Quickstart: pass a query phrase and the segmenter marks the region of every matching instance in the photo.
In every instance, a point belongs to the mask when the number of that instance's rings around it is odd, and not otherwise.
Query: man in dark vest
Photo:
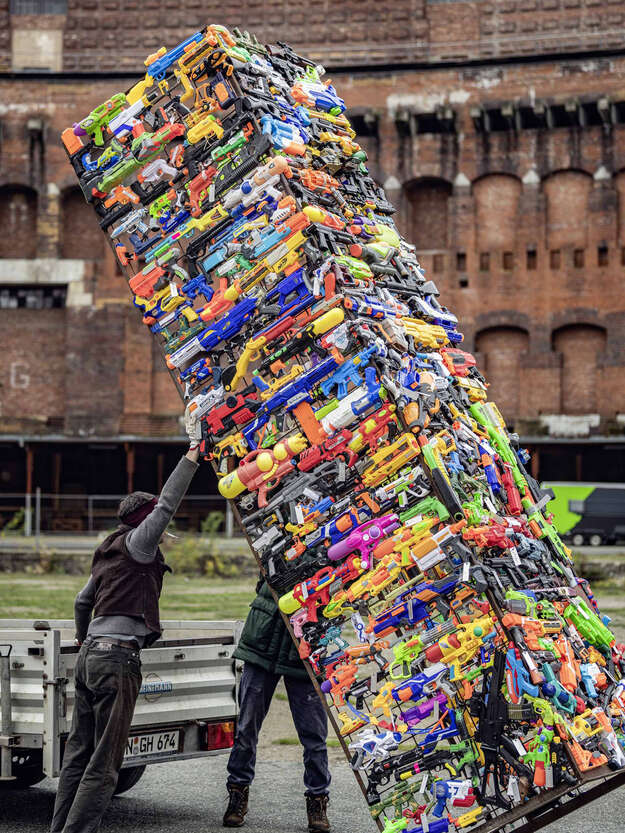
[[[229,801],[223,820],[224,827],[239,827],[243,825],[248,805],[249,787],[254,777],[258,736],[280,677],[284,677],[289,704],[296,730],[303,749],[305,795],[310,833],[327,833],[330,829],[326,813],[330,776],[326,743],[327,735],[327,718],[325,710],[293,643],[267,584],[261,579],[234,656],[244,661],[244,665],[239,694],[240,708],[234,745],[229,756],[227,785]]]
[[[140,651],[160,637],[159,600],[164,574],[168,569],[158,545],[198,467],[199,449],[199,424],[188,419],[187,428],[191,442],[190,448],[171,474],[158,498],[146,492],[134,492],[121,501],[118,512],[120,525],[95,551],[90,579],[75,599],[76,642],[82,646],[75,666],[75,700],[71,731],[66,744],[50,833],[95,833],[115,790],[136,702],[142,681]]]

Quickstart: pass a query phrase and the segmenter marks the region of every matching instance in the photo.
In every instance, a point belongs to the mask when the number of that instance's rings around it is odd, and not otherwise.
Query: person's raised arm
[[[199,466],[199,442],[201,438],[199,422],[188,417],[185,421],[190,441],[190,448],[180,461],[164,485],[155,508],[137,527],[129,532],[126,538],[126,546],[131,557],[139,562],[148,563],[154,560],[161,537],[187,491],[191,481]]]

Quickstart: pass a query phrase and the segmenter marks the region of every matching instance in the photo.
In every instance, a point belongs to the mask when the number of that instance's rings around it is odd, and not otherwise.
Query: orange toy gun
[[[562,624],[555,620],[538,620],[512,613],[506,613],[502,619],[503,626],[513,631],[513,629],[519,629],[526,645],[532,651],[539,651],[543,650],[539,642],[540,638],[553,634],[560,633],[562,629]]]

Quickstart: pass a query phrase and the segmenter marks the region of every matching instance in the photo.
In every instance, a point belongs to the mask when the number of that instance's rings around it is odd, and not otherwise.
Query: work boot
[[[329,833],[330,829],[330,825],[326,814],[326,810],[329,800],[328,795],[315,795],[307,794],[306,799],[308,822],[308,829],[309,833]]]
[[[223,818],[223,827],[241,827],[244,823],[248,807],[249,785],[242,785],[228,784],[227,788],[229,795],[229,802]]]

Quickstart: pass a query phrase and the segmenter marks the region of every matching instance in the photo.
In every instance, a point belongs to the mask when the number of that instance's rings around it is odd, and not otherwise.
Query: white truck
[[[242,627],[241,621],[165,621],[161,639],[141,653],[143,681],[135,710],[124,761],[116,792],[124,792],[136,784],[149,764],[224,753],[232,746],[237,720],[240,664],[232,658]],[[4,787],[26,787],[37,783],[46,776],[57,777],[60,771],[65,743],[70,729],[74,699],[74,668],[78,650],[73,644],[74,622],[65,620],[33,621],[0,619],[0,781]]]

